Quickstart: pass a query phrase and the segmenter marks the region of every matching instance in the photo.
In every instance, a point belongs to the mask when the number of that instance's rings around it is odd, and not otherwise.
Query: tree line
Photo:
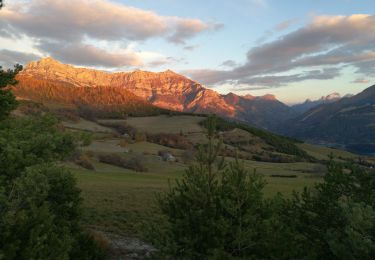
[[[12,70],[4,70],[0,68],[0,259],[105,259],[105,253],[96,243],[88,232],[81,227],[80,221],[82,212],[80,191],[77,187],[75,178],[68,170],[56,164],[74,152],[77,141],[72,135],[59,129],[56,118],[47,115],[39,117],[17,118],[10,116],[11,111],[16,108],[17,102],[9,87],[18,84],[14,77],[23,67],[17,66]]]

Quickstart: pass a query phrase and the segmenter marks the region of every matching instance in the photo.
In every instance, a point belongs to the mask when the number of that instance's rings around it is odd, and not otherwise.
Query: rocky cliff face
[[[45,58],[38,61],[29,63],[19,76],[20,81],[29,78],[40,79],[45,81],[63,83],[70,86],[81,87],[114,87],[123,88],[159,107],[179,111],[201,113],[215,113],[222,116],[235,118],[244,121],[266,128],[272,128],[280,122],[295,115],[291,109],[279,101],[272,95],[268,95],[261,97],[255,97],[250,95],[240,96],[233,93],[222,95],[211,89],[204,88],[201,84],[169,70],[158,73],[137,70],[132,72],[126,72],[110,73],[97,70],[82,68],[77,68],[70,65],[63,64],[51,58]]]

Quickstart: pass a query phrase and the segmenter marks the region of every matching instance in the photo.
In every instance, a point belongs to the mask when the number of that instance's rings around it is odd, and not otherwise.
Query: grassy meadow
[[[168,189],[169,182],[172,186],[175,180],[181,177],[188,164],[183,163],[182,156],[185,150],[172,148],[145,141],[127,143],[125,146],[121,145],[122,137],[114,134],[114,130],[108,127],[104,127],[94,122],[83,120],[75,123],[63,123],[72,131],[78,132],[85,131],[92,132],[94,139],[89,146],[81,147],[82,153],[87,154],[95,170],[88,170],[71,162],[65,164],[70,169],[76,177],[84,199],[85,215],[85,225],[98,230],[108,231],[120,234],[124,233],[136,236],[140,235],[141,230],[151,221],[157,217],[158,211],[156,207],[156,194]],[[321,172],[325,172],[324,166],[318,163],[303,162],[283,163],[275,163],[246,160],[242,160],[249,172],[255,171],[263,175],[267,183],[264,191],[266,196],[271,196],[279,192],[285,196],[290,196],[294,190],[300,190],[321,180]],[[170,116],[164,116],[130,118],[122,121],[130,125],[143,133],[171,133],[178,134],[182,130],[186,137],[191,143],[201,143],[206,139],[204,129],[198,124],[205,118],[196,116]],[[139,172],[103,163],[98,160],[97,155],[115,153],[125,158],[138,157],[147,168],[148,172]],[[300,143],[300,147],[312,155],[324,159],[332,152],[337,156],[353,156],[348,153],[332,149]],[[158,152],[163,150],[170,151],[178,160],[174,162],[165,162],[158,156]],[[242,130],[236,130],[222,136],[225,138],[246,137]],[[272,177],[273,174],[293,176],[288,178]],[[235,159],[231,157],[227,157],[228,162]],[[113,122],[118,120],[103,120]]]

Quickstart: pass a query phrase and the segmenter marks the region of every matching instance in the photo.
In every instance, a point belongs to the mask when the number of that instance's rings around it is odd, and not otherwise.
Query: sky
[[[307,98],[316,99],[334,92],[355,94],[375,83],[375,0],[196,0],[4,0],[5,5],[0,11],[0,66],[9,67],[16,63],[26,64],[31,61],[50,56],[64,63],[110,71],[129,71],[137,69],[153,71],[162,71],[170,69],[189,77],[221,93],[232,92],[243,95],[247,94],[258,95],[273,94],[280,100],[288,104],[303,102]]]

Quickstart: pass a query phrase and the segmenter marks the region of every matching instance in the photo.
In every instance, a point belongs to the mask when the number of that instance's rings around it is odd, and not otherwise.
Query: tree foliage
[[[0,104],[2,120],[0,120],[0,259],[97,259],[104,256],[82,229],[80,225],[81,207],[80,191],[77,187],[74,177],[65,169],[55,164],[56,161],[62,160],[71,154],[75,149],[76,141],[71,135],[61,130],[56,119],[50,116],[45,116],[26,118],[7,117],[15,103],[15,97],[10,94],[9,90],[1,90],[0,97],[9,97],[8,102]],[[1,87],[17,84],[14,77],[19,69],[12,71],[1,71],[0,76]]]
[[[317,184],[313,190],[305,189],[303,192],[295,194],[293,199],[287,202],[288,206],[285,216],[285,222],[291,226],[295,235],[295,252],[299,252],[312,258],[333,259],[342,259],[343,255],[347,259],[370,259],[375,253],[375,218],[371,217],[375,214],[375,177],[374,172],[368,172],[362,168],[352,165],[348,168],[344,168],[343,165],[331,162],[328,168],[328,172],[324,178],[324,182]]]
[[[18,72],[22,70],[22,66],[20,65],[15,65],[14,69],[12,70],[9,69],[4,71],[0,65],[0,120],[3,119],[7,116],[8,116],[11,111],[16,108],[17,103],[13,94],[9,89],[10,86],[15,86],[18,82],[15,78]]]
[[[178,181],[169,191],[161,195],[158,200],[162,212],[166,219],[165,225],[155,228],[152,235],[153,242],[161,248],[163,253],[183,258],[199,259],[209,257],[216,257],[223,258],[251,256],[264,251],[264,243],[261,232],[272,226],[269,222],[271,217],[269,205],[274,203],[264,201],[262,191],[265,184],[261,176],[254,173],[249,173],[241,162],[237,160],[230,163],[225,162],[219,155],[223,142],[215,140],[215,118],[211,117],[208,120],[208,144],[201,146],[196,156],[196,162],[190,166],[183,176],[182,180]]]
[[[345,166],[332,161],[328,166],[328,172],[321,183],[316,184],[312,189],[305,188],[303,192],[295,193],[291,199],[285,199],[279,194],[271,198],[265,198],[262,193],[265,183],[260,175],[249,173],[240,161],[228,162],[222,160],[218,155],[221,148],[221,142],[214,139],[216,129],[213,117],[207,120],[208,144],[200,148],[194,164],[189,167],[181,180],[176,182],[167,192],[159,196],[159,204],[164,219],[152,230],[150,238],[164,256],[192,259],[314,259],[371,259],[375,254],[375,173],[353,165]]]

